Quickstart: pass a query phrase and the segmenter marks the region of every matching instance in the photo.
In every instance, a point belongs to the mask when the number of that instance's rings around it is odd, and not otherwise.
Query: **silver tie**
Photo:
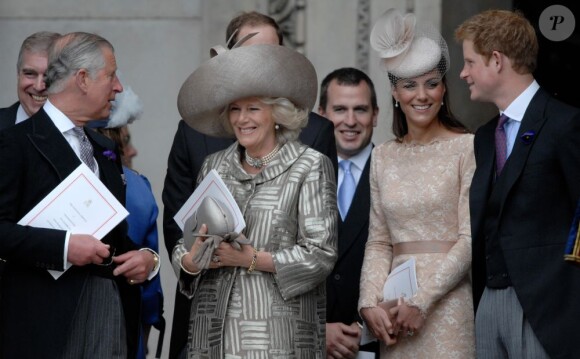
[[[77,137],[79,141],[80,147],[80,156],[82,161],[94,172],[96,172],[97,166],[95,160],[93,156],[93,148],[84,131],[83,127],[79,127],[75,126],[72,130]]]

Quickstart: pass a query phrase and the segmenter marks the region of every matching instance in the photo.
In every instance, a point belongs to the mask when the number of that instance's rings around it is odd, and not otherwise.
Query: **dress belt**
[[[454,241],[443,241],[430,240],[426,241],[418,241],[395,243],[393,246],[393,254],[394,256],[410,254],[433,253],[446,253],[458,242]]]

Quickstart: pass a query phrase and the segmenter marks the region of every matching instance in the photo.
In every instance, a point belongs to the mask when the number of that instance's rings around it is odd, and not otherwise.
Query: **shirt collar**
[[[511,119],[516,121],[521,122],[527,108],[533,97],[539,89],[540,87],[536,80],[532,80],[534,81],[502,112],[500,110],[500,114],[504,113],[506,115]]]
[[[369,157],[370,157],[372,150],[372,143],[370,143],[358,153],[355,155],[347,159],[349,160],[360,170],[364,169],[365,166]],[[339,156],[338,157],[338,162],[345,160],[345,159]]]
[[[17,124],[26,120],[29,118],[28,114],[27,114],[22,105],[21,103],[18,107],[16,115],[16,119],[15,124]]]
[[[63,113],[50,102],[50,100],[47,100],[43,107],[44,110],[51,119],[60,132],[64,133],[71,129],[75,127],[74,123]]]

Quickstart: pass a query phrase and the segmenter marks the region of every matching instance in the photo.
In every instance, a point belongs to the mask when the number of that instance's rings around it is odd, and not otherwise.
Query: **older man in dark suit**
[[[368,233],[370,205],[370,191],[369,176],[373,129],[376,125],[379,111],[374,85],[369,77],[363,72],[354,68],[340,68],[328,74],[322,82],[318,112],[332,121],[334,125],[339,167],[338,180],[338,201],[340,213],[338,232],[338,246],[339,256],[332,273],[327,280],[327,314],[326,339],[327,357],[332,358],[355,358],[359,350],[378,354],[378,346],[377,342],[364,346],[359,346],[361,330],[359,324],[361,320],[357,312],[360,277]]]
[[[491,10],[474,16],[459,26],[455,36],[462,42],[465,65],[460,75],[469,85],[472,100],[493,102],[501,114],[477,130],[474,147],[477,167],[471,184],[470,199],[473,245],[473,286],[476,311],[476,346],[478,358],[577,358],[580,333],[577,329],[577,320],[580,316],[580,306],[575,304],[580,296],[580,268],[564,261],[565,244],[577,201],[580,196],[580,110],[565,105],[552,97],[538,85],[531,73],[535,70],[538,45],[534,28],[521,14],[509,11]]]
[[[164,220],[163,224],[165,245],[170,256],[177,241],[183,236],[173,217],[193,192],[196,186],[197,175],[206,156],[226,148],[233,143],[234,139],[225,139],[206,136],[191,128],[182,120],[179,124],[168,160],[168,167],[162,197],[164,205]],[[226,31],[226,39],[231,41],[227,44],[230,48],[239,40],[251,33],[258,33],[245,42],[242,46],[257,44],[274,44],[283,45],[282,33],[277,23],[272,18],[257,12],[248,12],[240,15],[231,20]],[[336,150],[332,123],[323,117],[311,112],[307,127],[302,130],[299,137],[301,142],[328,156],[336,167]],[[174,312],[170,350],[170,358],[175,358],[183,349],[187,340],[187,330],[190,301],[177,291]]]
[[[43,106],[46,101],[47,97],[45,81],[45,75],[47,68],[47,64],[48,50],[53,41],[61,35],[57,33],[44,31],[34,33],[26,38],[21,45],[17,63],[17,87],[18,101],[9,107],[0,109],[0,130],[11,126],[17,123],[24,121],[35,113]]]
[[[88,234],[73,234],[69,231],[21,226],[16,223],[48,194],[83,161],[93,170],[116,198],[123,204],[125,191],[121,176],[119,156],[115,162],[104,153],[115,149],[111,141],[92,131],[85,131],[82,126],[91,120],[108,117],[112,101],[122,88],[116,76],[116,63],[112,45],[100,36],[84,33],[71,33],[57,39],[49,52],[47,79],[49,86],[49,98],[45,105],[28,120],[0,132],[0,256],[7,260],[2,282],[2,302],[0,306],[0,358],[121,358],[134,357],[137,345],[139,289],[134,285],[145,281],[156,268],[156,254],[149,251],[138,251],[126,235],[126,223],[121,223],[100,241]],[[48,273],[47,269],[63,271],[68,262],[73,265],[56,280]]]

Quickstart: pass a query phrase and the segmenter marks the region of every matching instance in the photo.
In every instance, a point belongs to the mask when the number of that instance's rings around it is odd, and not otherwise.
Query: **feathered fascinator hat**
[[[412,14],[401,15],[396,9],[389,9],[378,19],[373,28],[370,37],[370,43],[372,48],[377,51],[381,60],[381,67],[387,71],[392,84],[395,84],[398,79],[417,77],[435,69],[443,76],[449,68],[449,54],[447,44],[437,30],[428,28],[420,29],[416,28],[416,17]]]
[[[291,49],[277,45],[255,45],[239,47],[239,45],[256,33],[252,33],[242,39],[230,51],[221,46],[211,48],[212,58],[201,65],[191,74],[183,84],[178,95],[178,111],[186,123],[196,130],[204,134],[217,137],[233,137],[232,133],[227,130],[219,119],[219,115],[227,105],[236,100],[248,97],[285,97],[300,108],[311,110],[316,100],[317,92],[317,77],[314,67],[306,57]]]

